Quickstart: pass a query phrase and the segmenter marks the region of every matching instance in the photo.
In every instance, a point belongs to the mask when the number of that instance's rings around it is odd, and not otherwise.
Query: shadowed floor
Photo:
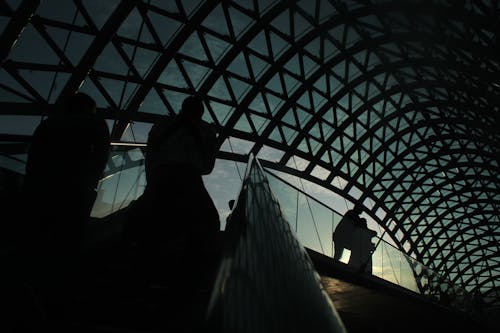
[[[480,322],[472,319],[465,315],[451,310],[374,276],[360,275],[350,270],[347,266],[340,263],[336,263],[330,258],[313,251],[309,250],[310,255],[320,275],[323,286],[333,302],[349,333],[368,332],[473,332],[495,332],[494,328],[488,328]]]

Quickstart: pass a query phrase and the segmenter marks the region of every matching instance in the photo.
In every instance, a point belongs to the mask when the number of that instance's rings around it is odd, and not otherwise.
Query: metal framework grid
[[[362,202],[368,214],[382,226],[403,251],[472,292],[478,291],[493,304],[500,303],[500,186],[499,167],[500,145],[499,117],[500,99],[500,7],[496,1],[356,1],[312,0],[292,1],[250,0],[132,1],[5,1],[0,1],[1,27],[0,116],[40,116],[71,93],[79,89],[93,95],[108,118],[115,120],[112,133],[114,140],[125,140],[135,123],[151,123],[163,115],[176,113],[185,95],[195,93],[206,98],[207,120],[215,123],[219,131],[221,145],[229,139],[249,141],[251,145],[247,152],[236,152],[221,148],[220,158],[244,162],[249,152],[259,155],[272,153],[273,158],[263,161],[264,165],[314,182],[353,202]],[[21,149],[30,136],[0,133],[2,154],[12,154]]]

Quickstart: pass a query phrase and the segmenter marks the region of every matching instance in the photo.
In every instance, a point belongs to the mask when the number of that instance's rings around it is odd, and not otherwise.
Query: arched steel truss
[[[78,88],[100,96],[97,102],[108,118],[116,120],[111,135],[119,141],[133,122],[153,122],[163,115],[177,113],[179,101],[186,94],[197,93],[207,100],[208,120],[215,123],[220,133],[220,143],[240,139],[252,142],[251,152],[259,156],[263,149],[272,148],[277,152],[276,161],[263,160],[264,166],[287,172],[325,187],[353,202],[363,202],[367,213],[382,226],[402,250],[471,291],[479,291],[493,303],[500,302],[500,183],[499,170],[500,46],[499,41],[500,9],[496,1],[353,1],[318,0],[286,1],[257,0],[251,1],[210,0],[206,1],[107,1],[101,13],[85,0],[71,0],[53,16],[48,9],[56,2],[25,0],[14,9],[7,1],[0,2],[1,15],[7,20],[0,37],[1,77],[0,115],[41,115]],[[53,61],[20,59],[13,45],[27,43],[26,27],[43,42],[53,55]],[[3,153],[13,153],[28,137],[1,134]],[[26,72],[47,74],[53,81],[49,93],[27,77]],[[247,153],[220,150],[220,158],[244,161]],[[68,44],[72,40],[92,40],[87,45]],[[336,178],[346,181],[345,187],[336,186]],[[303,162],[302,168],[296,167],[295,158]],[[58,75],[67,78],[59,82]]]

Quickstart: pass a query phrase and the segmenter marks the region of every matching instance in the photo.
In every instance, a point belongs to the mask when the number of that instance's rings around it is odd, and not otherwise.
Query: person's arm
[[[215,129],[213,125],[202,121],[195,127],[193,125],[190,129],[200,150],[200,155],[202,164],[201,168],[201,172],[203,175],[207,175],[211,173],[215,165],[216,157],[219,148],[217,140],[217,134]]]

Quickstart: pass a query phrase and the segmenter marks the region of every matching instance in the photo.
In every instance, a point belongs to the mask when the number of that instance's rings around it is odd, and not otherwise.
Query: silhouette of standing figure
[[[158,236],[163,240],[171,238],[194,241],[197,248],[202,243],[208,247],[208,238],[217,234],[220,230],[220,224],[218,212],[203,183],[202,176],[210,173],[213,169],[215,162],[215,155],[218,149],[216,138],[216,133],[212,126],[202,120],[204,109],[202,99],[192,96],[184,100],[180,113],[173,117],[166,118],[156,123],[149,132],[145,161],[146,176],[147,182],[143,197],[153,204],[151,208],[157,213],[157,225],[152,226],[150,237],[154,238]]]
[[[178,318],[187,312],[181,309],[191,293],[201,288],[211,288],[221,249],[219,214],[203,183],[202,176],[210,173],[213,169],[218,148],[216,133],[213,127],[202,120],[204,106],[201,99],[191,95],[185,99],[178,115],[160,120],[152,128],[148,137],[145,160],[146,179],[147,183],[144,192],[130,209],[126,230],[129,240],[137,246],[143,271],[158,283],[169,284],[172,288],[171,300],[177,299],[176,308],[170,309],[172,316],[179,310]],[[200,311],[195,311],[198,315],[198,322],[201,317]]]
[[[23,263],[22,271],[28,285],[32,285],[48,312],[49,316],[60,317],[67,307],[68,288],[78,283],[73,282],[81,262],[81,251],[84,234],[96,196],[96,188],[104,170],[109,155],[110,143],[110,134],[105,120],[96,114],[96,103],[89,95],[77,93],[68,98],[62,108],[53,113],[36,128],[29,149],[23,191],[24,216],[18,234],[18,255],[22,256],[19,261]]]
[[[372,238],[376,236],[376,232],[368,228],[367,224],[367,220],[364,218],[359,218],[358,221],[354,240],[356,249],[351,257],[349,264],[358,269],[367,273],[372,274],[372,253],[375,247],[374,243],[372,242]]]
[[[361,269],[367,272],[371,273],[372,268],[371,257],[373,246],[371,239],[377,233],[369,229],[368,230],[366,219],[360,217],[361,210],[359,206],[356,205],[352,210],[347,211],[337,227],[333,235],[334,246],[335,250],[334,257],[335,260],[340,260],[345,249],[349,249],[351,253],[349,258],[348,265],[356,269]]]
[[[70,256],[79,251],[84,230],[87,223],[97,194],[96,189],[105,167],[109,155],[110,143],[109,129],[104,119],[96,115],[96,102],[85,93],[76,93],[68,98],[62,110],[50,116],[39,125],[34,133],[28,153],[24,186],[24,191],[30,211],[27,222],[35,228],[35,243],[57,254]]]
[[[356,225],[356,220],[359,218],[360,210],[356,205],[354,209],[348,210],[345,214],[336,228],[333,234],[334,250],[334,260],[340,260],[345,249],[351,250],[351,256],[353,255],[352,250]]]

